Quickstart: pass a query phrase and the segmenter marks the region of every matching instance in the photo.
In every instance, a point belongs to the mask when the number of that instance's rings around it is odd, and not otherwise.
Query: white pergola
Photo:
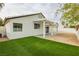
[[[48,26],[53,26],[54,22],[56,24],[55,22],[48,20],[44,18],[42,19],[37,20],[34,22],[42,22],[43,26],[43,38],[47,37],[46,36],[46,29],[45,28],[47,23],[50,25]]]

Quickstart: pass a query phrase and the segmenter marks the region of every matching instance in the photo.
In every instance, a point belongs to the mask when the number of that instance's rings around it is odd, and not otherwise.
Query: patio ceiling
[[[38,22],[42,23],[40,22],[45,22],[46,25],[53,26],[57,24],[56,22],[51,21],[44,18],[36,20],[33,22],[40,23]]]

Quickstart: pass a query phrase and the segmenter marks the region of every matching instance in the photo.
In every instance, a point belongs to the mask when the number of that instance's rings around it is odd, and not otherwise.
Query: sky
[[[27,14],[29,12],[41,12],[49,19],[56,21],[60,20],[60,14],[59,16],[55,16],[55,14],[57,10],[58,8],[59,10],[59,5],[61,4],[53,3],[6,3],[4,7],[2,9],[0,13],[0,16],[3,17],[11,16],[20,15]]]

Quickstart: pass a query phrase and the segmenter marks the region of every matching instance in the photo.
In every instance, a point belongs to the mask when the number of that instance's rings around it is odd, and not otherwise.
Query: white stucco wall
[[[43,30],[42,29],[42,22],[41,24],[41,28],[39,29],[34,29],[34,22],[35,20],[39,20],[38,15],[33,15],[35,16],[29,16],[17,18],[11,19],[10,20],[6,25],[5,28],[6,26],[6,32],[9,39],[12,39],[24,37],[36,35],[38,35],[42,34]],[[22,23],[23,25],[23,27],[22,32],[17,31],[19,32],[13,32],[13,23]]]

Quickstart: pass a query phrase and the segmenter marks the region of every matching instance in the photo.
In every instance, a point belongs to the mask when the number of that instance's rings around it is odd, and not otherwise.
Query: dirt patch
[[[10,40],[7,38],[0,38],[0,42],[6,41]]]

